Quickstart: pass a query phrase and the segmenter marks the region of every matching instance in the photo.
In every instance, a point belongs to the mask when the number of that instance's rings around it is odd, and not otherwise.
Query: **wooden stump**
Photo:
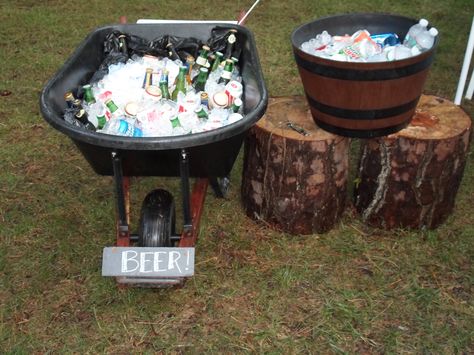
[[[243,205],[248,216],[255,219],[261,219],[277,229],[294,234],[309,234],[326,232],[332,228],[343,212],[345,205],[347,188],[349,139],[325,132],[315,125],[304,97],[303,96],[271,98],[265,115],[250,131],[245,142],[242,194]],[[303,129],[309,135],[304,135],[289,127],[289,122]]]
[[[469,144],[471,128],[471,120],[464,111],[447,100],[432,96],[422,95],[415,116],[407,128],[395,134],[380,138],[362,141],[359,160],[359,171],[355,189],[355,206],[366,222],[374,226],[386,228],[400,227],[421,228],[434,228],[444,222],[453,210],[456,194],[462,178]]]

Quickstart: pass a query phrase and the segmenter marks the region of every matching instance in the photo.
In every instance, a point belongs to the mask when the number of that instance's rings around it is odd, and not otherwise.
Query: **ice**
[[[210,131],[238,121],[242,119],[241,115],[236,116],[229,106],[224,108],[209,109],[207,104],[201,102],[201,93],[195,91],[192,86],[188,85],[186,95],[180,92],[176,102],[165,99],[152,100],[143,87],[145,75],[147,68],[152,68],[152,85],[158,85],[164,70],[168,70],[168,83],[170,95],[173,91],[174,87],[173,83],[179,71],[180,60],[173,61],[167,58],[160,58],[149,56],[142,57],[134,55],[127,63],[120,63],[109,66],[107,75],[92,85],[92,93],[97,102],[91,105],[84,105],[91,123],[97,127],[98,123],[97,117],[105,115],[108,120],[103,129],[97,131],[106,134],[146,137],[175,136]],[[209,100],[215,92],[224,92],[225,84],[217,84],[223,69],[219,68],[215,71],[210,73],[205,88]],[[119,109],[112,115],[105,103],[107,100],[111,100]],[[137,110],[125,110],[126,105],[132,102],[137,105]],[[203,109],[208,113],[208,117],[199,118],[197,113]],[[242,80],[236,71],[233,75],[237,82]]]
[[[399,60],[405,59],[420,53],[420,51],[411,49],[405,45],[399,44],[398,36],[392,33],[371,35],[367,30],[361,29],[351,35],[337,36],[331,36],[326,30],[321,33],[301,44],[301,49],[305,52],[312,55],[337,61],[366,62],[377,62]]]

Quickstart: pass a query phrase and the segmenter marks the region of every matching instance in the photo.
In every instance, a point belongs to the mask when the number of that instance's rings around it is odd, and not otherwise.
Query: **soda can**
[[[229,104],[230,105],[233,103],[236,98],[241,98],[243,91],[243,87],[241,83],[237,81],[233,80],[228,82],[225,87],[225,94],[227,95]]]

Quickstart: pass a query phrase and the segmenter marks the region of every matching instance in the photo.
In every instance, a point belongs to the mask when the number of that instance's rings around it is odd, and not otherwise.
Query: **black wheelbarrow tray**
[[[268,99],[253,34],[246,27],[226,23],[225,27],[237,29],[242,46],[242,53],[239,61],[244,88],[243,99],[243,119],[233,124],[208,132],[180,136],[139,138],[108,135],[78,128],[65,122],[62,117],[65,109],[64,93],[88,82],[103,60],[103,45],[106,35],[115,30],[139,36],[149,40],[168,34],[183,37],[193,37],[205,41],[210,37],[212,29],[224,25],[217,23],[202,23],[168,24],[124,24],[101,27],[90,33],[55,75],[48,82],[41,93],[40,104],[42,115],[48,123],[71,139],[97,174],[114,177],[117,208],[117,239],[115,247],[104,248],[102,271],[103,276],[115,276],[119,283],[139,286],[162,287],[168,285],[182,284],[185,278],[194,274],[194,246],[197,240],[200,218],[209,182],[219,198],[225,194],[229,175],[247,132],[264,114]],[[132,234],[129,229],[129,185],[131,176],[163,176],[180,177],[181,183],[183,210],[183,227],[180,233],[175,233],[175,208],[172,194],[160,188],[150,192],[143,201],[138,234]],[[191,177],[196,177],[192,193],[190,192],[189,181]]]

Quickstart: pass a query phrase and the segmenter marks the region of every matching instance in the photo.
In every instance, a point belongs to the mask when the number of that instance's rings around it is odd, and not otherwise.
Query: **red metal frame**
[[[196,245],[198,238],[200,224],[200,220],[203,212],[205,199],[209,182],[208,178],[197,178],[194,184],[190,199],[192,223],[191,228],[184,228],[181,234],[181,238],[179,242],[179,247],[193,247]],[[130,239],[130,230],[121,230],[119,218],[116,218],[116,246],[125,247],[130,246],[131,242]],[[127,220],[127,224],[130,225],[130,178],[125,176],[123,178],[123,187]]]
[[[207,178],[198,178],[195,182],[191,196],[190,205],[191,203],[191,210],[192,224],[191,228],[183,230],[179,244],[179,247],[194,247],[197,241],[199,232],[200,221],[202,214],[209,181]]]
[[[125,230],[121,230],[120,221],[116,213],[116,238],[117,236],[116,246],[121,247],[126,247],[130,246],[130,232],[129,227]],[[127,226],[131,225],[130,224],[130,179],[128,176],[124,176],[122,186],[123,184],[124,198],[126,212]]]

